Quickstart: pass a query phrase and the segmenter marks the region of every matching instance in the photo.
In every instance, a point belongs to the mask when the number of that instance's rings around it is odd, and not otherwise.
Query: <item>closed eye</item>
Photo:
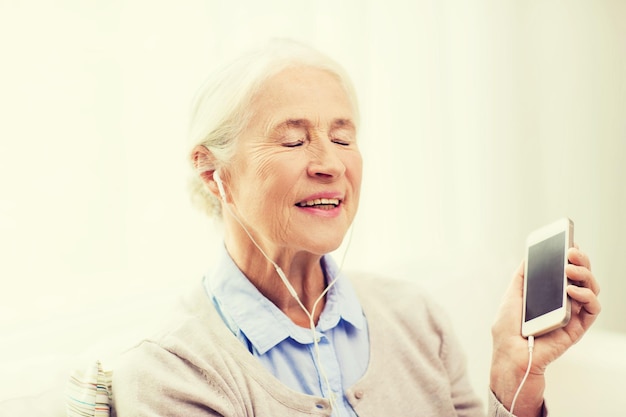
[[[347,126],[343,124],[339,124],[339,126],[332,129],[329,135],[329,137],[333,143],[343,146],[349,146],[355,143],[356,137],[356,133],[351,123],[346,122]]]
[[[343,140],[339,139],[332,139],[333,143],[343,146],[349,146],[351,144],[350,141]]]
[[[284,143],[283,142],[282,146],[290,148],[293,148],[301,146],[305,143],[304,142],[303,140],[298,140],[300,141]]]
[[[292,148],[301,146],[305,143],[308,138],[308,133],[307,129],[303,126],[296,122],[292,122],[280,128],[280,140],[282,146]]]

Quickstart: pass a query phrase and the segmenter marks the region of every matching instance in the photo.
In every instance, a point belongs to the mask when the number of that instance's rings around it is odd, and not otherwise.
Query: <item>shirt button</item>
[[[361,399],[363,397],[364,393],[362,390],[357,390],[354,394],[355,398],[357,399]]]

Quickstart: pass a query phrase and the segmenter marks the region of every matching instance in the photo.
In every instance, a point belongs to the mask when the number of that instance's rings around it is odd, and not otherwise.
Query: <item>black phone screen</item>
[[[525,321],[529,321],[563,306],[564,265],[565,241],[565,231],[529,247],[528,262],[526,270],[527,289],[525,311]]]

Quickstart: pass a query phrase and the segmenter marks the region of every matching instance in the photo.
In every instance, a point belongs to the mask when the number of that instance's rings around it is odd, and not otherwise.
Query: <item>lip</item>
[[[343,194],[336,192],[321,192],[319,193],[313,194],[306,197],[298,201],[299,202],[325,198],[326,199],[337,199],[341,201],[343,201],[344,197]]]
[[[337,217],[341,213],[344,200],[343,194],[336,192],[319,192],[321,193],[316,193],[299,200],[298,203],[317,199],[338,199],[341,203],[333,209],[321,209],[314,207],[302,207],[297,205],[297,202],[294,206],[298,209],[304,212],[318,216],[324,217],[331,218]]]

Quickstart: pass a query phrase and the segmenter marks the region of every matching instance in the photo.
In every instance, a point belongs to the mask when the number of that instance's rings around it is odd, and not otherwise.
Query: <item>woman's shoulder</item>
[[[220,319],[210,299],[202,285],[195,285],[187,291],[168,309],[167,316],[151,334],[141,337],[120,356],[131,359],[124,362],[129,366],[133,364],[144,364],[152,366],[163,361],[162,356],[173,354],[193,363],[195,356],[204,351],[212,345],[224,343],[224,339],[230,334],[224,326],[219,326],[214,323]]]
[[[381,319],[405,324],[413,328],[422,327],[426,325],[433,330],[439,332],[448,327],[448,316],[439,303],[425,287],[417,281],[406,278],[374,273],[361,273],[355,272],[350,274],[350,279],[365,313],[368,317],[368,321]]]
[[[427,290],[415,280],[377,273],[355,271],[349,274],[350,280],[356,291],[359,297],[378,299],[384,302],[394,300],[397,302],[408,300],[424,302],[429,302],[430,296]]]
[[[200,284],[179,299],[176,307],[172,309],[169,319],[156,331],[151,336],[142,338],[116,358],[113,368],[114,390],[117,385],[117,392],[146,383],[153,385],[166,384],[169,388],[173,385],[183,391],[189,388],[186,381],[203,380],[210,374],[218,374],[220,370],[216,363],[229,367],[228,361],[233,362],[233,352],[237,352],[237,348],[241,348],[240,344],[228,329],[219,322],[220,318],[204,288]]]

